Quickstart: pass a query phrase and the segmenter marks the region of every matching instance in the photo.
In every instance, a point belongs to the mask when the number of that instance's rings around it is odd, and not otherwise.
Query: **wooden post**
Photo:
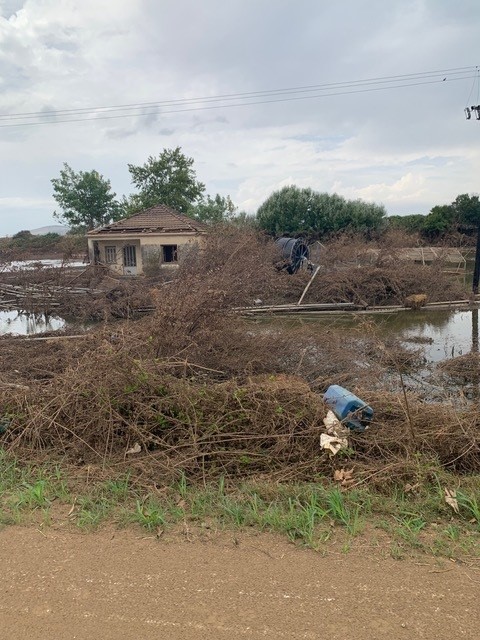
[[[307,284],[298,302],[297,301],[297,306],[301,304],[311,284],[318,273],[321,267],[317,266],[311,278]]]
[[[472,353],[479,353],[479,311],[477,307],[472,310],[472,350],[471,348]]]
[[[477,239],[476,248],[475,263],[473,279],[473,293],[474,295],[478,294],[479,283],[480,277],[480,223],[477,230]]]

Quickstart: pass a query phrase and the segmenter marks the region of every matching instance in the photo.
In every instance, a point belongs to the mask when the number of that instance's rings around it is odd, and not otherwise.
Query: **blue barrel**
[[[331,385],[324,394],[324,401],[342,423],[349,428],[356,431],[364,431],[373,417],[373,409],[358,397],[344,388],[338,385]]]

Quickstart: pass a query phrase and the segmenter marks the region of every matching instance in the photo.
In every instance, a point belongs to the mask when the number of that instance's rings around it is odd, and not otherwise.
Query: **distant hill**
[[[33,235],[44,235],[50,233],[56,233],[60,235],[64,235],[68,232],[69,228],[61,225],[49,225],[51,226],[46,226],[35,229],[31,229],[30,232]]]

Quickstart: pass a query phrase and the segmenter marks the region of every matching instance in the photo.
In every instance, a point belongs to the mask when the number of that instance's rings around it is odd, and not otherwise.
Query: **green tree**
[[[477,233],[476,252],[472,288],[474,295],[478,294],[479,290],[480,274],[480,201],[478,195],[460,194],[454,201],[451,206],[455,213],[460,223],[469,226],[476,227]]]
[[[245,211],[237,211],[233,217],[228,221],[232,224],[238,227],[241,227],[253,229],[258,227],[256,216],[254,214],[250,214]]]
[[[196,179],[196,173],[193,168],[194,160],[183,154],[179,146],[174,149],[164,149],[157,158],[150,156],[144,165],[138,166],[132,164],[128,165],[133,185],[138,189],[138,193],[124,199],[122,205],[124,211],[128,214],[160,204],[169,206],[183,213],[187,214],[190,209],[201,202],[205,189],[205,185]]]
[[[310,188],[301,189],[292,185],[272,193],[257,211],[257,220],[260,227],[273,235],[282,235],[309,234],[313,232],[311,222],[312,212],[318,208],[318,195]]]
[[[188,209],[187,214],[196,219],[202,222],[213,223],[227,222],[232,220],[236,212],[236,208],[231,199],[230,196],[223,197],[218,194],[214,197],[208,195],[195,205]]]
[[[478,195],[462,194],[457,196],[450,206],[453,210],[456,217],[459,223],[468,226],[472,226],[476,227],[480,226],[480,200]]]
[[[388,217],[388,226],[392,229],[399,229],[407,232],[408,233],[418,233],[422,231],[426,216],[421,214],[412,214],[408,215],[393,215]]]
[[[257,213],[257,222],[261,228],[274,235],[304,235],[310,237],[320,237],[346,230],[368,233],[380,230],[384,224],[386,212],[383,206],[358,200],[348,200],[337,194],[329,194],[316,192],[309,188],[299,188],[295,186],[287,186],[275,192],[262,204]]]
[[[456,212],[452,205],[438,205],[433,207],[429,213],[425,218],[422,229],[422,234],[428,239],[437,239],[442,237],[446,234],[450,232],[456,231],[458,224],[458,217]]]
[[[60,173],[60,177],[51,180],[54,192],[53,196],[61,209],[61,213],[54,212],[55,218],[73,228],[90,230],[97,226],[102,226],[120,218],[121,214],[118,202],[115,200],[116,194],[111,191],[110,181],[94,170],[87,172],[76,172],[65,162]]]

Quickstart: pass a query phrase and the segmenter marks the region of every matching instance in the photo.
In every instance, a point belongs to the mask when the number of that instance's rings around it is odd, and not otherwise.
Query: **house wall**
[[[95,244],[97,248],[97,261],[107,266],[118,275],[129,275],[123,264],[123,248],[128,245],[133,245],[136,249],[137,275],[152,271],[159,268],[176,268],[188,250],[196,245],[202,245],[204,241],[204,234],[141,234],[93,236],[88,238],[89,254],[91,263],[95,263]],[[163,246],[176,245],[178,262],[163,263]],[[107,264],[105,247],[116,247],[116,264]]]

